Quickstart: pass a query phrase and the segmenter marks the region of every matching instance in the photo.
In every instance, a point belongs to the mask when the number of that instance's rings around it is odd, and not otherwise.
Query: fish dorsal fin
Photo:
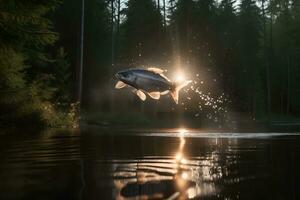
[[[167,90],[165,91],[160,93],[160,95],[165,95],[169,93],[171,91]]]
[[[158,74],[161,74],[165,71],[159,68],[153,67],[151,67],[146,70],[151,71]]]
[[[158,74],[165,79],[170,82],[172,81],[169,79],[163,74],[165,71],[159,68],[151,67],[146,70],[151,71],[157,74]]]
[[[118,81],[115,86],[116,89],[120,89],[125,87],[126,85],[124,82],[120,81]]]
[[[150,92],[148,93],[150,97],[157,100],[160,99],[160,92]]]
[[[140,90],[136,90],[136,93],[139,98],[143,101],[147,100],[146,99],[146,95]]]
[[[172,81],[163,74],[159,74],[159,75],[168,81],[170,82]]]

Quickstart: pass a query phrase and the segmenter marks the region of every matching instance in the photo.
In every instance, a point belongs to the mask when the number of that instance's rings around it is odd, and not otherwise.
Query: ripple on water
[[[42,138],[34,139],[20,140],[12,141],[7,148],[1,151],[2,158],[5,162],[5,165],[1,167],[8,167],[12,166],[17,167],[17,163],[26,164],[30,167],[34,167],[36,164],[40,167],[44,167],[51,166],[64,162],[72,161],[80,159],[80,145],[78,137],[72,138]]]
[[[274,172],[269,170],[272,163],[270,156],[275,155],[271,153],[270,148],[276,148],[282,143],[270,145],[270,143],[276,141],[270,138],[283,136],[272,132],[270,137],[266,137],[265,133],[242,134],[220,133],[211,134],[207,133],[192,132],[178,133],[172,132],[164,133],[158,132],[156,133],[141,133],[133,135],[121,135],[117,137],[110,135],[81,135],[43,136],[35,138],[17,139],[10,140],[3,145],[0,152],[1,158],[0,188],[10,192],[0,194],[0,198],[12,195],[18,195],[16,199],[20,199],[27,195],[35,194],[34,191],[40,191],[39,195],[54,194],[60,190],[62,194],[71,191],[69,195],[77,198],[81,190],[86,196],[94,191],[94,195],[102,196],[103,194],[110,195],[108,199],[182,199],[203,198],[211,199],[231,197],[237,198],[242,185],[247,189],[247,184],[254,185],[260,181],[265,182]],[[287,139],[280,149],[292,147]],[[279,158],[283,161],[288,158],[283,154]],[[289,162],[275,162],[283,165]],[[232,191],[226,194],[226,189]],[[278,159],[277,155],[271,159]]]

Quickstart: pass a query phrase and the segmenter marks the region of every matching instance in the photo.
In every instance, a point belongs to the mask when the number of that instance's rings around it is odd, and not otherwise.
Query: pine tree
[[[203,65],[215,65],[213,57],[215,52],[214,51],[216,36],[214,29],[215,25],[214,12],[216,11],[215,6],[213,1],[200,1],[184,0],[180,0],[175,3],[172,14],[170,17],[171,27],[176,27],[172,30],[172,33],[176,39],[175,54],[180,55],[182,63],[186,62],[196,66],[200,64]]]
[[[99,76],[103,82],[107,81],[107,76],[108,78],[110,68],[108,67],[111,63],[111,44],[110,15],[107,2],[103,0],[93,0],[89,1],[86,1],[86,5],[85,34],[84,40],[85,44],[84,59],[85,57],[85,77],[90,77],[87,79],[85,79],[85,88],[93,88],[94,86],[99,84]]]
[[[261,26],[260,11],[259,9],[253,0],[242,0],[240,6],[239,18],[240,22],[240,57],[241,61],[240,78],[240,93],[243,98],[241,99],[244,103],[243,109],[252,112],[253,117],[261,116],[264,115],[264,111],[265,93],[263,90],[262,72],[263,72],[258,54],[260,49]]]
[[[239,26],[236,11],[234,5],[237,1],[229,0],[223,0],[219,6],[218,11],[217,31],[218,35],[218,46],[217,59],[218,67],[224,76],[223,79],[223,83],[225,92],[233,97],[237,97],[235,88],[238,83],[237,80],[237,73],[239,64],[238,53],[238,46],[239,42],[238,37],[238,30]],[[238,99],[235,99],[234,103],[237,103]]]
[[[2,0],[0,6],[0,55],[2,58],[0,64],[0,80],[1,84],[0,89],[2,93],[0,103],[1,115],[4,125],[19,123],[23,123],[27,124],[31,120],[35,120],[37,125],[42,123],[53,124],[51,121],[54,113],[53,106],[47,103],[53,99],[53,93],[57,90],[51,86],[51,81],[54,77],[50,72],[49,67],[55,62],[45,49],[54,44],[58,37],[57,33],[53,31],[53,24],[47,16],[59,5],[59,0],[42,0],[38,2],[33,0],[23,1]]]
[[[179,45],[176,48],[176,54],[180,55],[183,59],[189,60],[191,59],[191,55],[189,55],[191,51],[192,48],[191,43],[193,30],[195,29],[196,13],[196,8],[195,10],[196,5],[194,1],[190,0],[178,0],[175,5],[173,9],[173,15],[171,15],[171,25],[176,28],[174,33],[172,33],[177,39],[176,43]]]
[[[126,17],[125,21],[123,25],[124,33],[122,42],[123,52],[123,58],[131,65],[148,64],[154,64],[159,60],[163,50],[160,45],[162,39],[163,25],[162,21],[162,17],[160,13],[157,9],[154,1],[150,0],[141,1],[139,0],[129,0],[126,11]]]

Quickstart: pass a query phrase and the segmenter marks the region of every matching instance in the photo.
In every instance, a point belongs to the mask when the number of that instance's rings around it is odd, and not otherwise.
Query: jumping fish
[[[152,98],[157,100],[160,99],[160,96],[170,93],[176,104],[178,104],[178,99],[179,91],[190,83],[192,81],[183,81],[179,83],[173,82],[170,80],[163,74],[164,70],[157,68],[139,69],[141,68],[135,68],[131,69],[125,70],[119,72],[114,75],[118,80],[115,86],[116,89],[120,89],[126,86],[130,86],[135,89],[133,91],[141,100],[145,101],[146,97],[145,92]]]

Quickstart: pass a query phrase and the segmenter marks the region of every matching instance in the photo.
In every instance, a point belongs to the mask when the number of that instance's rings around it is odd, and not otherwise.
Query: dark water
[[[193,132],[177,133],[181,131],[151,132],[112,132],[108,130],[94,130],[92,131],[73,132],[51,131],[33,136],[26,134],[0,136],[0,153],[1,159],[0,170],[0,199],[65,199],[190,199],[300,199],[299,171],[300,167],[300,135],[294,134],[239,134],[201,133]]]

